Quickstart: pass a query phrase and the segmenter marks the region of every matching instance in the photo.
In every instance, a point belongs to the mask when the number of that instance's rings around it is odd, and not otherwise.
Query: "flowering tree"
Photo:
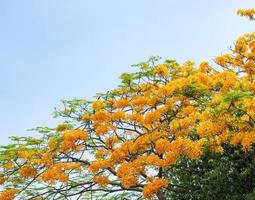
[[[5,188],[0,194],[0,200],[23,199],[111,199],[121,199],[125,198],[138,199],[154,199],[165,200],[169,191],[181,190],[188,193],[189,189],[181,186],[169,172],[181,159],[194,160],[201,158],[206,150],[217,155],[224,154],[227,145],[236,148],[241,147],[244,153],[249,153],[252,149],[255,142],[255,100],[254,96],[255,88],[255,34],[251,33],[238,38],[230,54],[221,55],[214,60],[221,68],[216,68],[203,61],[198,67],[190,60],[181,65],[173,60],[160,61],[159,57],[152,57],[147,61],[132,66],[138,69],[136,73],[125,73],[121,75],[121,85],[115,89],[106,93],[99,94],[96,101],[76,100],[69,100],[63,101],[64,110],[56,110],[54,115],[64,117],[65,121],[55,128],[39,127],[34,129],[43,134],[41,138],[23,137],[12,137],[13,143],[9,145],[1,147],[0,160],[2,170],[0,182]],[[239,10],[239,14],[253,19],[254,10]]]

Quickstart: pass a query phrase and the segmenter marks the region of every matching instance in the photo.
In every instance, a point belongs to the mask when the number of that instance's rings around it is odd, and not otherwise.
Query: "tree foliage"
[[[125,198],[136,199],[156,199],[163,200],[168,198],[175,199],[236,199],[253,197],[254,181],[248,179],[254,177],[254,150],[253,145],[255,141],[255,100],[254,96],[255,88],[255,32],[238,38],[231,52],[215,58],[217,68],[204,61],[198,67],[191,60],[179,65],[175,60],[165,60],[163,63],[159,57],[152,57],[147,61],[132,66],[138,69],[136,73],[125,73],[121,75],[121,85],[115,89],[97,95],[97,99],[93,101],[88,101],[81,99],[63,100],[63,109],[54,111],[55,117],[63,117],[65,121],[54,128],[40,127],[33,129],[42,134],[41,138],[25,137],[12,137],[12,144],[1,147],[0,156],[1,172],[0,183],[6,188],[0,194],[0,200],[23,199],[121,199]],[[253,19],[254,10],[239,10],[238,14]],[[246,183],[241,188],[238,183]]]
[[[189,200],[197,199],[206,200],[218,199],[225,200],[251,200],[255,198],[255,157],[254,150],[247,152],[242,151],[240,148],[234,148],[229,145],[224,147],[224,153],[220,154],[216,154],[210,151],[205,151],[201,158],[194,160],[188,160],[187,158],[183,158],[178,161],[176,165],[169,169],[169,173],[174,175],[172,179],[176,186],[174,191],[169,191],[167,197],[172,200],[180,200],[178,199]]]

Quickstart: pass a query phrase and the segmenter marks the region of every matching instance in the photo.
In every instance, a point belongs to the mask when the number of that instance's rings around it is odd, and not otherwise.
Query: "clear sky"
[[[131,71],[130,65],[145,60],[152,55],[158,55],[164,58],[175,59],[181,63],[186,60],[193,60],[197,62],[205,60],[212,61],[215,56],[227,51],[237,37],[246,32],[254,31],[254,22],[236,16],[236,8],[248,8],[255,7],[254,0],[166,0],[92,0],[0,0],[0,128],[0,144],[7,144],[9,135],[28,135],[26,129],[40,125],[48,125],[53,127],[57,122],[51,116],[54,107],[60,107],[59,99],[83,98],[91,99],[96,92],[103,92],[113,88],[119,83],[118,76],[123,72]]]

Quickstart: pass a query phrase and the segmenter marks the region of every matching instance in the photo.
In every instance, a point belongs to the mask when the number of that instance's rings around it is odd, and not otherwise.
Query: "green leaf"
[[[238,90],[233,90],[224,95],[223,101],[226,102],[232,102],[238,100],[242,98],[253,98],[252,92],[245,92]]]

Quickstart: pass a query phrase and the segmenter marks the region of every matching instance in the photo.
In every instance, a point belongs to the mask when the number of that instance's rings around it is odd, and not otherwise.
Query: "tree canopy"
[[[41,137],[11,137],[13,143],[1,147],[0,156],[1,173],[0,181],[4,189],[0,194],[0,200],[25,199],[117,199],[157,199],[161,200],[170,199],[211,199],[220,198],[217,188],[225,188],[226,195],[236,190],[232,180],[248,181],[247,173],[252,180],[251,184],[240,189],[241,193],[252,193],[254,186],[254,160],[255,126],[255,33],[249,33],[238,38],[230,53],[224,54],[215,58],[215,67],[206,61],[196,65],[191,60],[179,65],[175,60],[163,60],[158,57],[151,57],[148,61],[132,65],[138,70],[133,73],[122,73],[121,78],[121,84],[113,90],[98,94],[95,100],[89,101],[83,99],[63,100],[63,109],[56,109],[54,113],[55,117],[63,117],[63,122],[54,128],[44,127],[39,127],[32,129],[41,133]],[[239,15],[254,19],[255,9],[237,11]],[[210,193],[209,188],[205,186],[207,181],[214,183],[209,186],[214,191]],[[208,191],[208,196],[201,197],[200,191]],[[225,182],[233,185],[226,187]],[[243,177],[238,175],[246,172]],[[249,170],[243,173],[243,169]],[[221,179],[217,182],[219,175]]]

